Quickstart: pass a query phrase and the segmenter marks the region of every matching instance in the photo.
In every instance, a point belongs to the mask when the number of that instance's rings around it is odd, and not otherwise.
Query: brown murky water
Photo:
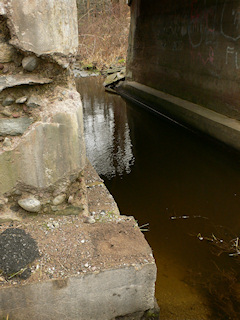
[[[202,237],[217,238],[222,241],[219,245],[230,246],[230,240],[238,236],[240,232],[240,155],[235,154],[172,123],[164,120],[124,100],[118,96],[105,93],[102,87],[102,78],[93,77],[77,80],[77,87],[83,98],[85,133],[88,156],[98,172],[104,179],[107,186],[117,202],[122,214],[133,215],[140,225],[149,224],[148,230],[145,235],[152,248],[158,267],[158,277],[156,287],[156,296],[161,309],[161,320],[240,319],[240,266],[237,258],[230,257],[228,253],[222,253],[218,246],[207,240],[198,240]]]

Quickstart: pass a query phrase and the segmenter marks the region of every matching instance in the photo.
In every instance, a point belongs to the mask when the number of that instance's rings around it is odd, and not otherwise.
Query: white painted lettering
[[[230,47],[228,46],[226,50],[226,64],[228,64],[229,59],[229,55],[233,55],[235,50],[234,47]]]

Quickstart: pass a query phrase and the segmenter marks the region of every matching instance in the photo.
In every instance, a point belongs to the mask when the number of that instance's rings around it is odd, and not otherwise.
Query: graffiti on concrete
[[[209,46],[207,51],[205,52],[204,53],[199,50],[191,50],[191,54],[192,62],[200,62],[204,65],[207,65],[208,63],[213,64],[214,62],[214,49],[210,46]]]
[[[227,46],[226,51],[226,65],[232,65],[232,63],[237,70],[240,68],[240,61],[239,63],[238,59],[239,61],[238,52],[234,47]]]
[[[166,16],[163,15],[157,25],[158,33],[157,39],[162,50],[167,50],[175,53],[186,50],[190,51],[189,58],[191,62],[207,67],[211,66],[217,70],[217,73],[221,73],[222,65],[228,66],[232,70],[237,70],[240,68],[239,53],[240,51],[238,41],[240,38],[240,1],[231,1],[227,0],[223,1],[215,0],[191,0],[189,4],[181,10]]]
[[[159,29],[160,31],[159,38],[161,41],[161,47],[164,49],[169,49],[173,51],[181,51],[183,48],[183,44],[184,44],[183,40],[185,35],[187,35],[187,26],[188,16],[174,15],[169,19],[164,21],[163,26]]]
[[[222,12],[221,19],[221,32],[224,37],[231,40],[236,41],[240,38],[240,5],[238,1],[234,2],[225,1]]]
[[[215,39],[215,30],[216,24],[217,12],[216,7],[217,9],[218,0],[215,0],[215,4],[209,7],[208,0],[204,0],[204,7],[202,7],[202,1],[198,0],[193,0],[191,4],[190,23],[189,21],[188,29],[189,41],[192,47],[197,48],[203,43],[207,44],[212,43]]]

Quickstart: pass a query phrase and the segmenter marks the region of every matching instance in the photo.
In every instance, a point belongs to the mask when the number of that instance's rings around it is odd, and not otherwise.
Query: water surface
[[[240,319],[239,303],[240,299],[239,266],[238,261],[220,250],[209,241],[200,239],[205,237],[222,239],[224,244],[229,244],[230,240],[239,235],[240,225],[240,157],[219,145],[193,134],[185,129],[158,117],[137,106],[125,101],[119,96],[105,93],[102,84],[102,78],[83,78],[76,83],[81,94],[84,108],[84,121],[86,142],[88,157],[105,182],[117,202],[122,214],[134,216],[140,225],[149,224],[149,231],[144,234],[153,250],[158,269],[158,277],[156,287],[156,296],[161,309],[162,320]]]

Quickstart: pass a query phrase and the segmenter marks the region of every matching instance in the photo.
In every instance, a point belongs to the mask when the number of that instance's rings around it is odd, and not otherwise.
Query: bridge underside
[[[204,132],[240,150],[240,96],[239,90],[240,72],[240,1],[220,0],[163,0],[159,1],[151,0],[146,1],[140,0],[133,0],[131,4],[131,25],[130,29],[127,74],[127,82],[124,89],[125,94],[140,98],[142,102],[148,101],[157,111],[163,113],[180,122]]]

